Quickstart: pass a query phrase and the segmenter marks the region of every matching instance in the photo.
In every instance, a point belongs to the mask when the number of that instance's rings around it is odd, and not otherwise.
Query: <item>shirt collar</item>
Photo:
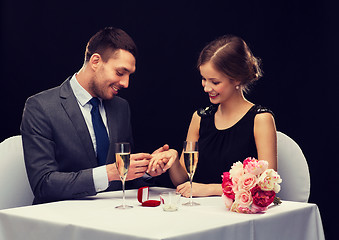
[[[71,87],[77,100],[83,108],[92,98],[92,97],[80,84],[76,78],[76,74],[74,74],[71,79],[70,82]],[[102,103],[102,101],[99,97],[100,103],[101,105]]]

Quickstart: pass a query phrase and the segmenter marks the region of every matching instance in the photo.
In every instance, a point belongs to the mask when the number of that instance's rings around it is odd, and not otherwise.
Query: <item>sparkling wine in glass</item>
[[[198,160],[198,142],[185,141],[183,147],[184,161],[186,169],[187,172],[189,177],[191,189],[190,194],[190,200],[186,203],[185,203],[182,205],[189,206],[193,206],[200,205],[200,204],[193,201],[192,196],[192,182],[195,171],[197,166]]]
[[[115,146],[116,166],[122,182],[123,196],[123,204],[116,207],[116,208],[121,209],[128,209],[133,207],[125,204],[125,182],[128,171],[130,164],[130,144],[128,143],[116,143]]]

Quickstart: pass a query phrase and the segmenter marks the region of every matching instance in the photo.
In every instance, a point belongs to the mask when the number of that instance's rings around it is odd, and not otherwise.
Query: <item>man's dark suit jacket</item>
[[[95,195],[96,191],[94,185],[92,173],[92,169],[98,166],[96,156],[88,129],[79,106],[70,85],[70,77],[61,86],[45,91],[28,98],[25,105],[21,126],[21,132],[23,140],[24,154],[27,172],[31,187],[35,196],[34,204],[67,199],[81,198],[87,196]],[[130,109],[127,101],[119,97],[115,96],[112,100],[107,100],[103,101],[106,113],[109,132],[110,146],[106,162],[109,163],[115,162],[114,143],[119,142],[128,142],[133,143],[131,126],[130,121]],[[137,188],[148,184],[140,178],[132,181],[128,181],[126,187],[129,188]],[[116,190],[121,189],[121,181],[112,181],[108,190]]]

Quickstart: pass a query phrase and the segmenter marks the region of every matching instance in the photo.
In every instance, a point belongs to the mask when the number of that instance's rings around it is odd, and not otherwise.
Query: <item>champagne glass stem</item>
[[[190,177],[190,204],[193,205],[192,192],[192,177]]]
[[[123,195],[123,208],[127,207],[126,206],[125,201],[125,182],[126,181],[122,180]]]

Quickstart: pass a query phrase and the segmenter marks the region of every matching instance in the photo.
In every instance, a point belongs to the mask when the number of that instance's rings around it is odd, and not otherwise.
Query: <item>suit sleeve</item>
[[[132,131],[131,118],[131,113],[130,108],[128,103],[127,106],[127,127],[128,125],[127,130],[127,141],[130,142],[131,146],[132,152],[134,151],[134,143]]]
[[[92,169],[87,169],[70,172],[60,171],[58,162],[56,156],[57,147],[53,135],[54,135],[52,126],[50,116],[43,103],[43,99],[31,97],[26,102],[23,114],[21,126],[21,131],[23,142],[24,153],[26,168],[30,184],[35,197],[34,203],[38,203],[55,201],[67,199],[73,199],[96,194],[92,174]]]

